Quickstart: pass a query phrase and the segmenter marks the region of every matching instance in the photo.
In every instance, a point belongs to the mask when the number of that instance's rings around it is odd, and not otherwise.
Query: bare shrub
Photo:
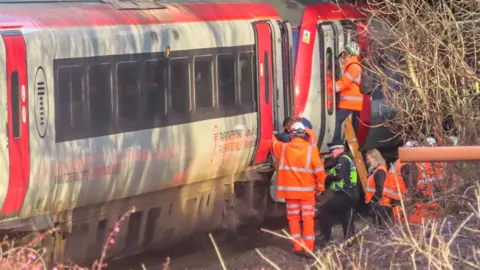
[[[369,16],[371,70],[378,74],[381,87],[387,103],[396,110],[396,115],[387,125],[404,139],[414,139],[425,141],[426,136],[436,133],[442,138],[452,134],[457,135],[463,144],[477,144],[480,130],[480,89],[478,85],[478,60],[480,44],[480,6],[469,0],[440,1],[410,0],[397,1],[393,0],[368,0],[369,8],[364,10]]]

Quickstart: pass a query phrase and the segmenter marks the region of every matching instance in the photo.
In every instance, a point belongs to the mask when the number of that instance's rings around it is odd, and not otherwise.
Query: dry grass
[[[354,237],[339,245],[330,246],[311,255],[315,259],[308,269],[451,269],[480,269],[480,184],[477,183],[475,187],[474,203],[465,201],[468,210],[455,216],[447,216],[440,219],[431,220],[419,225],[412,225],[407,222],[402,222],[392,227],[388,230],[381,230],[371,226],[367,226]],[[281,269],[273,260],[266,257],[257,249],[258,254],[274,269]],[[264,231],[291,241],[295,241],[284,231],[284,235],[265,230]],[[403,206],[403,221],[407,218],[407,212]]]

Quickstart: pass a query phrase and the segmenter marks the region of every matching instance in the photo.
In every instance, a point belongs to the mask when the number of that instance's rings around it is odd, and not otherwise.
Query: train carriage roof
[[[136,6],[141,7],[140,3],[153,3],[158,9],[161,5],[178,4],[201,4],[250,3],[264,3],[273,6],[279,14],[283,20],[289,21],[292,26],[300,26],[306,7],[314,7],[318,15],[322,14],[324,18],[333,14],[337,19],[340,12],[333,13],[334,10],[338,10],[340,6],[345,11],[343,16],[349,17],[349,14],[359,15],[351,5],[343,5],[355,2],[357,0],[335,0],[335,4],[332,4],[332,0],[136,0],[132,1],[124,0],[40,0],[0,0],[0,4],[6,3],[11,4],[23,4],[23,6],[35,4],[50,3],[59,7],[67,5],[78,6],[84,4],[89,4],[97,5],[99,4],[112,5],[117,8],[129,10],[135,9]],[[261,11],[251,12],[253,18]],[[143,7],[143,9],[148,9],[148,5]],[[0,14],[0,24],[2,20]],[[16,5],[8,5],[11,7]]]

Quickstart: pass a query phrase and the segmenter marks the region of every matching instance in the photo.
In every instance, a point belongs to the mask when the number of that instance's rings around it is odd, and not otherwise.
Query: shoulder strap
[[[356,64],[360,66],[361,67],[362,67],[361,63],[357,62],[352,62],[350,63],[346,66],[344,68],[345,70],[349,70],[348,69],[352,64]],[[355,84],[360,87],[361,87],[361,83],[359,84],[355,82],[352,82]]]

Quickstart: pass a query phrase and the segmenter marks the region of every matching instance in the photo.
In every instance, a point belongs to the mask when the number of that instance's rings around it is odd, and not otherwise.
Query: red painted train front
[[[60,3],[0,1],[0,76],[0,89],[6,89],[0,97],[0,119],[5,119],[4,135],[0,137],[0,186],[0,228],[4,233],[19,232],[24,234],[61,225],[56,255],[66,253],[69,258],[80,261],[97,257],[108,230],[120,215],[134,205],[138,210],[129,219],[111,252],[112,255],[127,255],[156,244],[168,245],[194,233],[221,228],[234,229],[253,216],[260,220],[271,215],[284,215],[282,205],[275,204],[268,194],[272,172],[267,169],[272,132],[280,129],[285,116],[294,114],[308,117],[319,135],[322,152],[333,135],[335,108],[327,104],[328,93],[325,84],[326,68],[334,69],[333,80],[339,78],[341,71],[335,57],[346,40],[356,39],[365,47],[365,37],[360,34],[365,20],[350,6],[324,5],[285,7],[283,1],[271,0],[266,3],[245,1],[203,1],[187,4],[178,1],[133,3],[129,1],[92,2],[79,0]],[[366,123],[372,122],[373,101],[367,98],[360,119]],[[368,143],[371,134],[366,127],[359,125],[358,132],[361,141]]]

